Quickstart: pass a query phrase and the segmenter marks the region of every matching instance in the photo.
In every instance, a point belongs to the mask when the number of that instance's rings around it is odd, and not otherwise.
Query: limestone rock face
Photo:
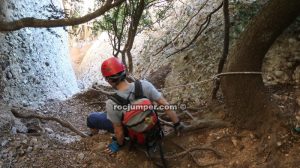
[[[104,79],[101,73],[101,68],[100,68],[103,61],[112,56],[110,53],[112,53],[112,48],[109,44],[109,38],[107,33],[103,32],[93,43],[84,56],[80,65],[79,68],[78,76],[77,77],[81,84],[82,89],[86,89],[90,87],[94,84],[96,83],[102,85],[108,85],[108,84]]]
[[[0,35],[0,85],[0,98],[7,102],[14,105],[33,106],[39,105],[48,100],[53,99],[66,99],[79,91],[75,75],[71,65],[69,56],[67,32],[62,28],[25,28],[20,30],[11,32],[1,32]],[[59,0],[45,0],[41,1],[33,0],[0,0],[0,19],[6,21],[10,21],[26,17],[32,17],[45,19],[50,18],[61,18],[61,13],[56,11],[62,9],[62,2]]]

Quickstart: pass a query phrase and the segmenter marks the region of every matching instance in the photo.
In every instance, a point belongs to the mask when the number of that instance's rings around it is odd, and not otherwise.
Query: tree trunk
[[[135,38],[139,24],[140,21],[144,10],[146,5],[145,0],[140,0],[142,1],[139,1],[135,10],[131,16],[131,22],[129,27],[127,40],[125,45],[123,51],[126,55],[128,59],[128,71],[131,75],[133,72],[133,64],[131,50],[132,49]]]
[[[228,58],[228,62],[226,66],[226,71],[229,72],[252,71],[261,71],[263,60],[267,52],[278,36],[293,22],[300,12],[300,0],[270,0],[263,8],[259,14],[250,22],[231,52]],[[228,114],[239,128],[255,129],[259,127],[262,128],[262,124],[271,123],[278,108],[272,104],[269,94],[266,91],[263,81],[262,76],[254,75],[241,75],[239,76],[235,75],[233,76],[227,76],[222,78],[221,85],[229,113]]]

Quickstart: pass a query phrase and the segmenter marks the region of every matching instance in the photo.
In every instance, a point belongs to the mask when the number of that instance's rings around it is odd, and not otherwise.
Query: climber
[[[130,84],[126,79],[126,71],[125,66],[117,57],[111,57],[103,62],[101,68],[102,75],[104,76],[106,81],[116,90],[116,94],[110,97],[106,102],[106,109],[107,113],[93,113],[88,116],[87,123],[88,127],[92,129],[92,133],[97,133],[98,129],[103,129],[115,133],[115,137],[106,150],[111,154],[116,152],[125,144],[124,137],[129,136],[131,140],[141,144],[144,143],[148,143],[149,137],[149,132],[152,135],[156,134],[161,134],[161,132],[157,114],[152,109],[148,109],[139,111],[126,111],[126,109],[116,109],[115,106],[120,105],[127,105],[134,102],[139,105],[149,105],[155,102],[159,105],[168,105],[167,101],[155,87],[149,82],[145,80],[138,80]],[[171,110],[165,110],[165,112],[174,124],[175,131],[179,132],[185,127],[179,120],[175,112]],[[141,120],[138,122],[133,120]],[[147,113],[147,116],[143,115]]]

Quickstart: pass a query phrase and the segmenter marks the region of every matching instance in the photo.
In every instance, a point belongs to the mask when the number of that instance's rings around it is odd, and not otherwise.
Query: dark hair
[[[108,79],[112,81],[112,82],[117,84],[125,80],[126,78],[126,72],[124,71],[122,71],[112,76],[107,77]]]

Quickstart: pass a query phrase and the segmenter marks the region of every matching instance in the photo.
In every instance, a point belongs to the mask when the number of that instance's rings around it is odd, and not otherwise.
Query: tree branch
[[[229,40],[230,22],[229,11],[228,6],[229,4],[228,0],[224,0],[223,2],[224,4],[223,8],[224,22],[224,43],[222,56],[219,62],[217,74],[220,74],[223,70],[224,65],[228,55],[229,49]],[[215,83],[215,85],[212,92],[212,98],[214,101],[217,97],[217,93],[219,89],[220,85],[220,80],[216,80]]]
[[[84,23],[96,18],[102,15],[109,10],[114,7],[118,6],[124,2],[126,0],[117,0],[113,3],[112,4],[113,0],[107,0],[105,4],[97,10],[92,13],[86,15],[78,18],[69,18],[50,20],[42,19],[38,19],[31,17],[18,20],[10,22],[6,22],[0,21],[0,31],[13,31],[21,29],[27,27],[41,28],[50,27],[55,27],[72,26]]]
[[[203,4],[193,16],[189,18],[189,19],[185,25],[175,37],[159,49],[160,50],[156,52],[153,56],[155,56],[159,54],[159,53],[163,51],[163,49],[170,45],[170,44],[178,38],[189,25],[192,20],[194,19],[192,18],[195,18],[206,5],[208,1],[209,0],[206,0]]]
[[[219,6],[210,13],[207,15],[206,19],[200,26],[196,34],[192,40],[186,45],[180,49],[172,53],[165,57],[167,57],[167,58],[173,55],[183,51],[192,45],[204,31],[208,26],[211,20],[211,16],[215,13],[223,6],[223,1]]]

